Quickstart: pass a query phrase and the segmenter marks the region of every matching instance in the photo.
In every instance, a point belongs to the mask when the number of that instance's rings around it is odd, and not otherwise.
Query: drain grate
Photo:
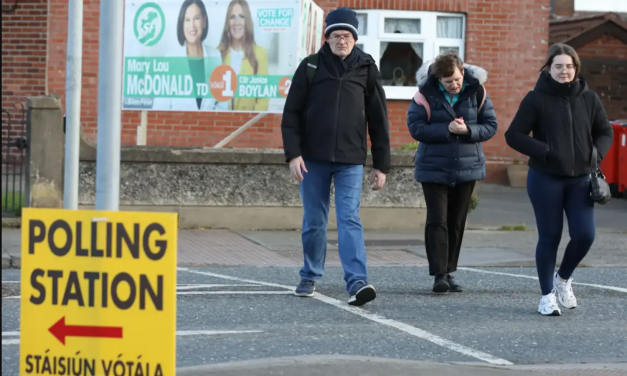
[[[417,239],[366,239],[365,242],[366,247],[409,247],[422,246],[424,245],[424,241]],[[335,239],[327,241],[331,246],[337,246],[339,242]]]

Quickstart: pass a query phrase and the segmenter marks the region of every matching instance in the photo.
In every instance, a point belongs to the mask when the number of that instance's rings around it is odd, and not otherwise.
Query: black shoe
[[[349,299],[348,304],[354,306],[362,306],[367,303],[375,299],[376,297],[376,292],[374,288],[371,284],[361,283],[354,287]]]
[[[451,274],[447,274],[447,281],[450,287],[449,291],[452,292],[462,292],[462,286],[456,283],[453,276]]]
[[[447,279],[447,275],[445,274],[439,274],[435,276],[435,281],[433,287],[433,292],[438,293],[444,293],[449,291],[450,287],[450,286]]]

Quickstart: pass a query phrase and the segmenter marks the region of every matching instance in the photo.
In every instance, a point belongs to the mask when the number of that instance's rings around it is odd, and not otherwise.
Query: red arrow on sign
[[[65,324],[65,317],[62,317],[59,321],[49,328],[50,333],[56,337],[61,343],[65,345],[66,337],[80,337],[103,338],[122,338],[123,331],[121,327],[86,326],[69,326]]]

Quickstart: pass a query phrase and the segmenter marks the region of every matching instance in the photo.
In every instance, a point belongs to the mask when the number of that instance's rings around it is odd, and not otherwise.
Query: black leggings
[[[564,211],[567,217],[570,237],[558,274],[563,279],[568,279],[586,255],[594,242],[595,236],[594,205],[589,195],[590,191],[588,180],[588,176],[572,178],[556,176],[540,172],[530,167],[527,182],[527,191],[533,207],[535,214],[539,238],[536,250],[536,261],[539,280],[543,296],[549,294],[553,288],[553,279],[558,249],[562,236]]]

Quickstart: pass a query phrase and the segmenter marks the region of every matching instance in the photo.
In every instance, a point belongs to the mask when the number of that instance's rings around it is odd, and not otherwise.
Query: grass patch
[[[403,150],[412,151],[416,151],[418,146],[418,141],[406,144],[405,144],[395,149],[398,150]]]
[[[4,212],[17,213],[21,212],[21,210],[24,205],[24,197],[23,193],[19,192],[10,192],[1,194],[2,210]]]
[[[527,227],[524,225],[504,225],[499,228],[499,231],[527,231]]]
[[[469,213],[473,211],[478,207],[479,203],[479,198],[476,192],[477,191],[473,191],[469,207]]]

